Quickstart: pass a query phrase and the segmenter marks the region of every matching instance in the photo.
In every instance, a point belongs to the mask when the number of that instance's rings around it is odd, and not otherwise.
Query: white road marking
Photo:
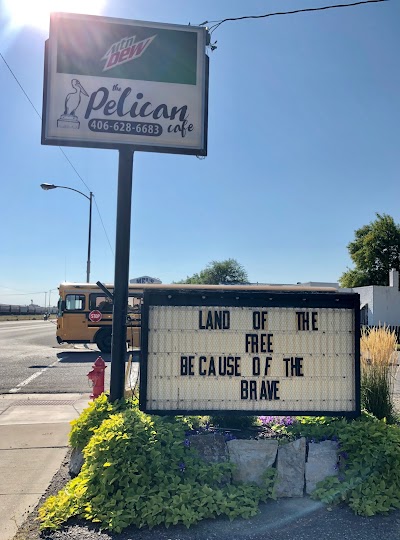
[[[37,372],[32,375],[25,380],[18,384],[16,387],[9,390],[9,393],[16,393],[18,392],[25,386],[52,367],[57,364],[60,360],[60,359],[56,360],[56,361]]]
[[[50,329],[54,331],[54,327],[46,327],[40,326],[42,327],[31,325],[27,325],[13,326],[5,327],[0,325],[0,332],[5,332],[9,333],[12,332],[21,332],[21,330],[29,330],[37,332],[39,330],[43,331],[47,331]]]

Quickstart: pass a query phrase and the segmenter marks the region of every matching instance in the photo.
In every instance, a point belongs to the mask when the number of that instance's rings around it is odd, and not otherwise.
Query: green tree
[[[243,266],[234,259],[231,258],[223,261],[213,261],[208,264],[206,268],[180,282],[180,283],[193,284],[229,284],[231,285],[244,284],[248,283],[248,276],[246,271]]]
[[[399,270],[400,266],[400,226],[396,224],[391,216],[377,213],[375,220],[355,231],[355,237],[354,241],[350,242],[347,247],[352,260],[355,265],[355,269],[349,269],[343,273],[339,280],[341,287],[356,287],[370,285],[388,285],[389,277],[389,271],[393,268]]]

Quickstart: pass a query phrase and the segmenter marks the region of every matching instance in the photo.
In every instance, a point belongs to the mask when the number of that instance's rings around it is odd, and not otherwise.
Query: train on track
[[[23,306],[19,305],[14,305],[0,304],[0,315],[25,315],[27,314],[32,315],[36,315],[53,314],[57,313],[57,307],[46,307],[27,305]]]

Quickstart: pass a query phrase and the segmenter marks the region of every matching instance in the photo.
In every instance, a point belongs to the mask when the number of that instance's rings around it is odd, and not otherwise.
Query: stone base
[[[81,469],[84,462],[84,459],[82,451],[76,448],[73,448],[71,454],[69,466],[69,472],[72,477],[76,477],[79,473]]]
[[[237,439],[231,440],[226,443],[223,435],[216,433],[205,434],[189,436],[190,446],[204,461],[211,463],[222,463],[228,461],[235,463],[236,467],[232,475],[234,481],[262,485],[262,475],[269,468],[276,467],[277,473],[275,488],[275,493],[278,498],[289,497],[304,497],[304,492],[309,495],[316,489],[316,484],[329,476],[337,475],[336,465],[337,461],[337,443],[332,441],[326,441],[318,443],[308,443],[308,457],[306,463],[306,441],[304,437],[278,447],[278,442],[274,440],[255,440]],[[73,448],[71,456],[69,468],[71,476],[78,476],[84,461],[82,451]],[[229,474],[220,482],[223,485],[232,481]]]
[[[262,475],[266,470],[274,465],[276,458],[279,443],[275,440],[243,440],[235,439],[227,442],[229,453],[229,457],[231,462],[235,463],[236,467],[233,473],[233,480],[239,482],[254,483],[262,486]]]
[[[280,446],[278,450],[277,467],[277,477],[275,487],[275,492],[278,497],[302,497],[304,493],[305,475],[306,439],[303,437],[290,443]]]
[[[320,482],[329,476],[335,476],[338,474],[337,465],[337,449],[338,447],[336,442],[328,440],[317,443],[309,443],[308,450],[308,455],[305,472],[306,486],[306,493],[311,494],[316,488],[317,483]]]
[[[77,120],[72,119],[70,120],[66,119],[62,119],[60,118],[57,122],[57,127],[59,128],[78,129],[79,129],[80,125],[80,122]]]

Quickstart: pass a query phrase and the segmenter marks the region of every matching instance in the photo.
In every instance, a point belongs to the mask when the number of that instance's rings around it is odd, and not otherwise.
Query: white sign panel
[[[46,48],[42,137],[43,144],[113,148],[129,145],[138,150],[206,155],[206,129],[208,72],[205,52],[206,42],[206,28],[61,13],[51,15],[50,36]]]
[[[142,405],[148,412],[179,411],[185,412],[234,411],[244,414],[260,413],[289,414],[349,414],[359,409],[356,379],[358,361],[357,342],[355,334],[355,312],[353,308],[317,307],[271,307],[261,303],[253,306],[217,305],[213,306],[149,305],[148,310],[145,377],[147,385],[140,390],[146,395]]]

